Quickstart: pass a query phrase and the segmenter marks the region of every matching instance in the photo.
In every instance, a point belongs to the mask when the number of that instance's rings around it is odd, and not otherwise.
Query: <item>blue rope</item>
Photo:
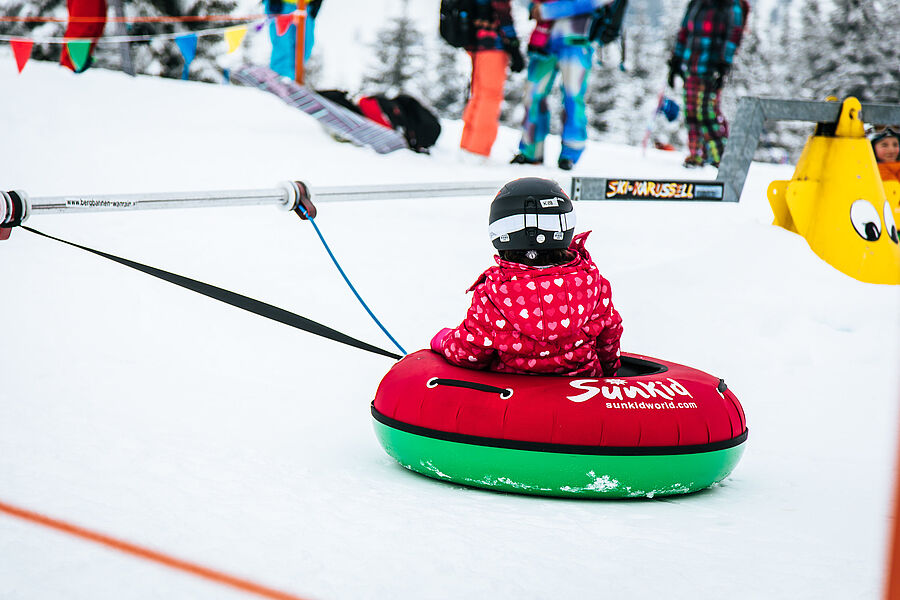
[[[302,204],[297,206],[312,225],[332,261],[343,278],[357,299],[372,319],[390,340],[400,351],[405,357],[407,353],[403,348],[387,330],[370,309],[361,297],[347,276],[335,257],[314,220],[308,213]]]

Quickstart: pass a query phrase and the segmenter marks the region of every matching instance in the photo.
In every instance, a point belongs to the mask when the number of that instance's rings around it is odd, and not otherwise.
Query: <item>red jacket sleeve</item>
[[[475,285],[471,305],[463,322],[444,337],[441,343],[441,354],[450,362],[457,365],[475,369],[484,369],[489,366],[496,352],[493,347],[493,332],[490,327],[490,321],[486,307],[492,305],[484,293],[484,285]]]
[[[597,305],[597,310],[592,317],[592,328],[596,333],[595,348],[605,376],[613,376],[621,365],[620,356],[620,340],[622,332],[622,318],[612,303],[610,283],[604,279],[601,279],[601,298]]]

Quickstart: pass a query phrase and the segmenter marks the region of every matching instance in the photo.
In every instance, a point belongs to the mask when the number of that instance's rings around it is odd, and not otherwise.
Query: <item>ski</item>
[[[371,147],[377,152],[382,154],[409,147],[401,133],[369,120],[330,101],[306,87],[280,75],[267,67],[259,66],[241,66],[232,74],[231,79],[235,83],[249,87],[255,87],[273,94],[288,104],[301,110],[318,120],[331,134],[350,141],[358,145]]]

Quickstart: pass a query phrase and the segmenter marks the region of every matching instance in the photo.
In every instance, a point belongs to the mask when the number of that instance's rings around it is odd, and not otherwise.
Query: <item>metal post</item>
[[[244,190],[223,190],[137,194],[74,194],[62,196],[30,197],[23,191],[16,192],[25,201],[24,218],[41,214],[131,211],[136,210],[187,208],[208,208],[233,206],[274,205],[289,210],[297,208],[299,197],[296,186],[289,181],[277,188]],[[469,183],[448,182],[373,186],[347,186],[311,188],[311,196],[315,203],[330,202],[415,199],[446,197],[466,197],[479,196],[492,198],[505,182],[473,182]],[[14,221],[12,211],[0,210],[0,226]]]
[[[296,82],[302,85],[304,82],[305,35],[306,11],[306,0],[297,0],[297,12],[295,16],[296,34],[295,65],[295,78]]]
[[[738,109],[718,172],[716,180],[725,184],[725,201],[739,201],[746,177],[766,121],[784,121],[791,120],[815,123],[836,123],[841,111],[842,102],[824,102],[750,97],[741,97],[738,104]],[[874,124],[893,124],[900,123],[900,105],[873,103],[863,103],[861,107],[861,117],[864,122]]]
[[[119,43],[122,65],[122,70],[129,75],[134,77],[135,73],[130,43]],[[128,33],[126,24],[124,20],[125,14],[122,0],[112,0],[112,4],[116,17],[120,20],[117,24],[117,34],[121,36],[127,36]]]
[[[724,201],[733,202],[738,202],[751,164],[764,128],[765,122],[764,114],[758,98],[750,97],[740,97],[738,105],[737,114],[732,127],[718,171],[716,181],[725,183],[725,194]]]

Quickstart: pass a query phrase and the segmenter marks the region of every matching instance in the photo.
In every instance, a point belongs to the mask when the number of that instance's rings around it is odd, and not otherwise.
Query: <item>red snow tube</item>
[[[404,466],[431,476],[483,487],[498,487],[512,491],[553,495],[579,495],[607,476],[606,488],[618,482],[607,496],[648,496],[695,491],[723,479],[737,463],[747,436],[746,418],[738,400],[721,379],[689,367],[657,359],[625,353],[617,377],[597,378],[505,374],[467,369],[451,365],[430,350],[421,350],[400,360],[383,379],[371,404],[376,430],[385,449]],[[582,460],[594,479],[586,483],[554,478],[552,471]],[[479,447],[465,464],[436,464],[434,458],[444,450],[452,463],[454,455]],[[549,456],[557,458],[540,468],[544,473],[530,473],[527,465],[543,461]],[[495,483],[514,479],[503,470],[517,470],[514,490]],[[524,472],[510,464],[510,460],[524,464]],[[650,479],[632,476],[646,470]]]

